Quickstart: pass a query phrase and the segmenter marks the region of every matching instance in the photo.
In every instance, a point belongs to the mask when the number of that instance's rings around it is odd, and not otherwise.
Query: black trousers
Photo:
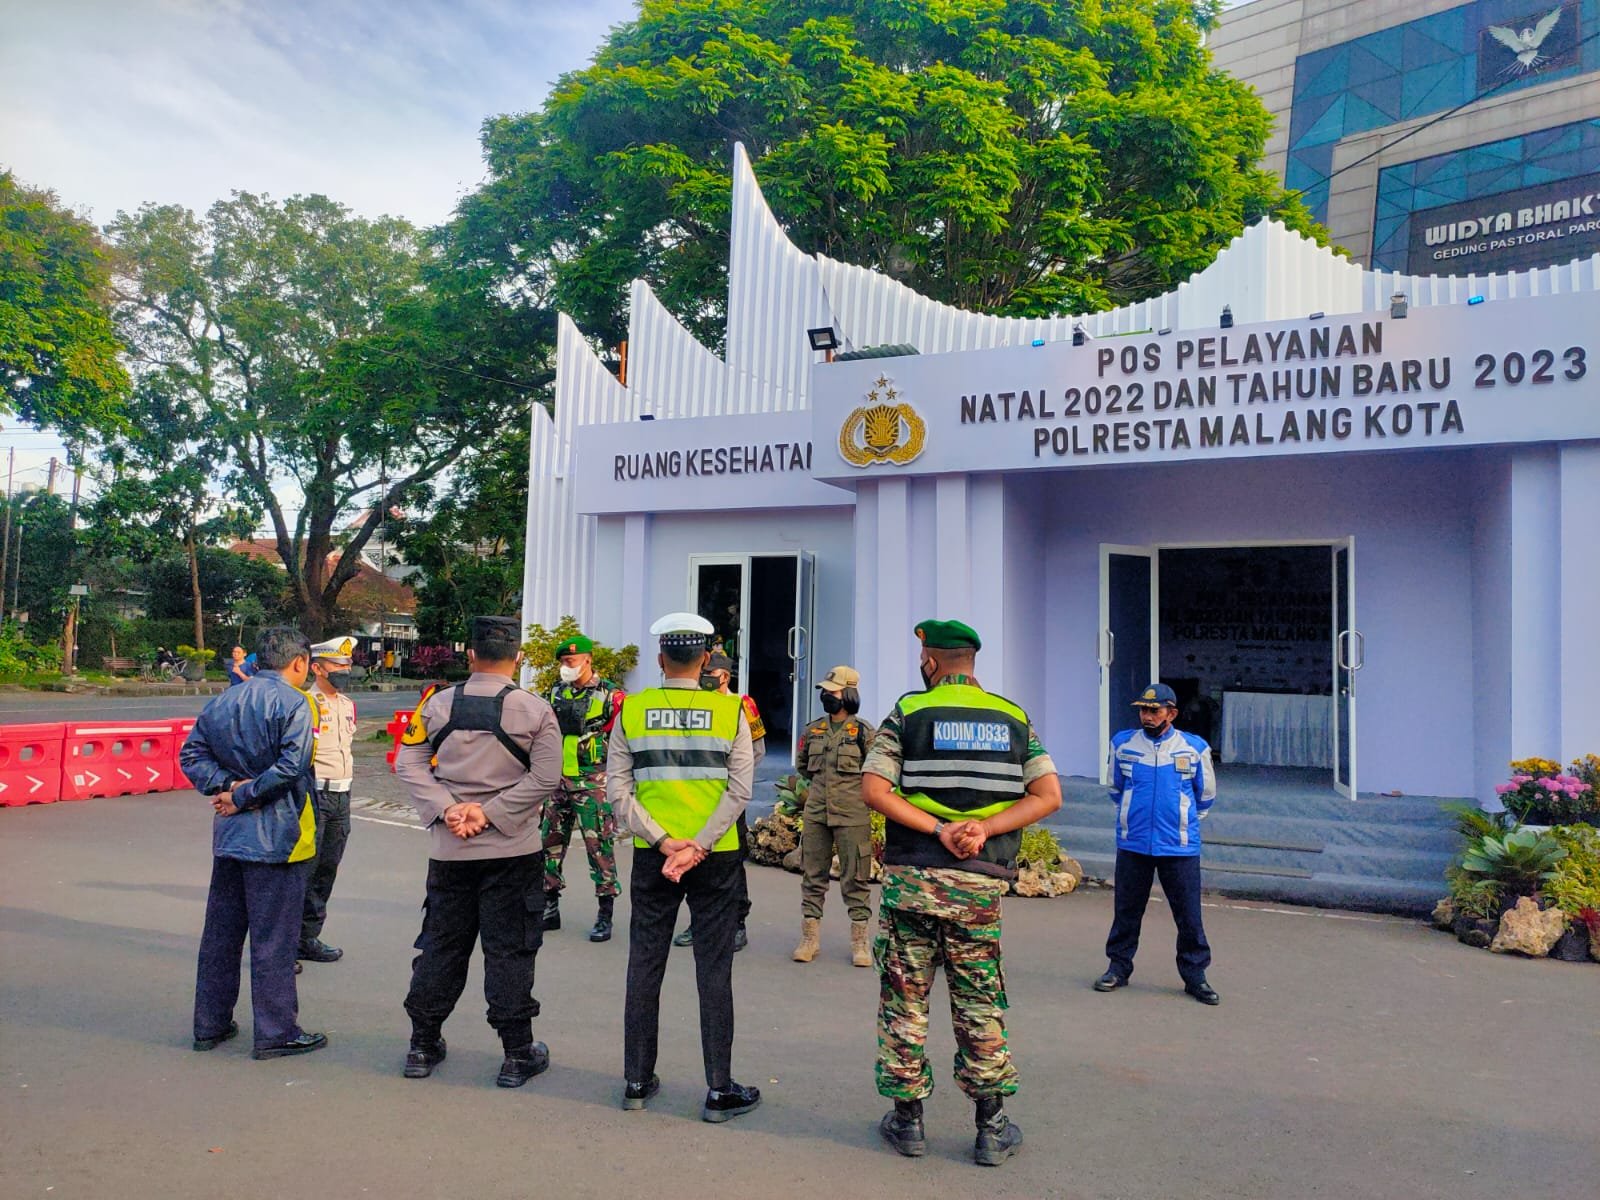
[[[749,895],[746,864],[748,859],[749,833],[745,815],[741,813],[737,819],[739,867],[737,883],[737,924],[741,926],[745,925],[752,907]]]
[[[318,848],[307,886],[299,943],[304,945],[319,938],[325,923],[327,907],[349,836],[351,825],[349,791],[332,792],[319,788],[317,795]]]
[[[543,939],[543,854],[536,852],[515,857],[456,861],[429,860],[423,927],[415,944],[412,980],[405,1004],[416,1041],[434,1042],[463,992],[474,947],[481,937],[488,1024],[498,1032],[506,1049],[525,1046],[532,1042],[532,1020],[539,1011],[533,992],[535,955]]]
[[[627,1081],[646,1082],[655,1071],[658,1049],[660,995],[679,907],[686,898],[694,934],[693,949],[698,990],[702,1049],[707,1086],[716,1089],[730,1084],[734,1014],[731,980],[734,936],[738,923],[738,883],[743,865],[737,851],[714,852],[674,884],[661,873],[664,857],[650,849],[634,850],[629,889],[631,912],[625,1010],[624,1074]]]
[[[1186,983],[1202,981],[1212,958],[1202,924],[1200,856],[1151,856],[1118,849],[1114,877],[1114,918],[1106,949],[1111,970],[1125,979],[1131,976],[1143,918],[1154,878],[1158,876],[1177,927],[1177,970]]]
[[[232,1020],[241,985],[241,956],[247,934],[250,942],[254,1045],[259,1048],[288,1042],[300,1034],[294,964],[310,860],[299,863],[261,863],[218,857],[214,861],[198,958],[194,1014],[194,1037],[211,1038],[225,1031]]]

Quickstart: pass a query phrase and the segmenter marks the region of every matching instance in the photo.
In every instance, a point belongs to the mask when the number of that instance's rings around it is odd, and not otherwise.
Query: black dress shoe
[[[909,1157],[920,1157],[926,1153],[926,1142],[921,1101],[897,1101],[894,1108],[881,1119],[879,1126],[879,1133],[899,1154]]]
[[[760,1089],[745,1086],[731,1080],[727,1088],[714,1088],[708,1090],[702,1112],[702,1120],[712,1123],[721,1123],[753,1110],[760,1104]]]
[[[1128,979],[1109,970],[1094,982],[1093,987],[1098,992],[1109,992],[1128,985]]]
[[[627,1082],[625,1087],[622,1106],[624,1110],[641,1110],[645,1108],[648,1101],[656,1096],[660,1089],[659,1076],[653,1074],[647,1082]]]
[[[299,1036],[286,1042],[254,1048],[252,1052],[252,1059],[261,1060],[310,1053],[324,1048],[328,1041],[326,1034],[302,1032]]]
[[[230,1021],[226,1029],[219,1034],[203,1037],[198,1035],[194,1037],[192,1047],[194,1051],[210,1051],[220,1044],[230,1040],[237,1036],[239,1029],[237,1021]]]
[[[672,939],[672,945],[676,947],[687,947],[693,945],[693,931],[692,924]]]
[[[419,1079],[430,1076],[435,1067],[446,1058],[447,1048],[443,1037],[433,1042],[423,1042],[413,1041],[407,1053],[403,1072],[404,1078]]]
[[[1220,1004],[1220,996],[1204,979],[1186,984],[1185,989],[1186,993],[1205,1005],[1216,1006]]]
[[[531,1045],[507,1050],[499,1073],[496,1078],[497,1087],[513,1088],[522,1086],[532,1078],[544,1072],[548,1068],[550,1060],[547,1046],[541,1042],[535,1042]]]
[[[749,941],[745,925],[742,922],[736,929],[733,946],[734,952],[742,951],[748,947]]]
[[[329,963],[337,961],[342,958],[343,950],[329,946],[319,939],[314,939],[309,942],[300,944],[297,953],[297,959],[321,963]]]

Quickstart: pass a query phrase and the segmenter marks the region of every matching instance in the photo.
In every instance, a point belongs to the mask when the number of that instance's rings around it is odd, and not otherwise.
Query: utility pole
[[[6,593],[10,560],[10,540],[12,520],[12,498],[14,470],[15,447],[8,450],[8,469],[3,540],[0,538],[0,619],[4,618],[6,603]]]
[[[54,497],[59,461],[55,456],[51,456],[49,465],[47,489],[47,494]]]
[[[20,589],[20,570],[25,522],[26,510],[22,509],[17,512],[14,560],[12,574],[11,610],[14,615],[19,611]]]
[[[78,611],[81,593],[75,593],[72,606],[67,615],[63,637],[63,654],[62,658],[64,673],[70,675],[76,673],[76,644]],[[83,470],[82,462],[74,462],[74,475],[69,524],[68,579],[73,577],[73,560],[75,556],[75,543],[76,521],[79,504]]]

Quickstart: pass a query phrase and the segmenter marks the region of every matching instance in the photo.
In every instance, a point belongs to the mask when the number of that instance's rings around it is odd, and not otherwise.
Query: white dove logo
[[[1518,31],[1504,26],[1491,26],[1488,31],[1490,35],[1507,48],[1515,55],[1515,59],[1498,73],[1520,75],[1535,71],[1551,60],[1540,53],[1540,48],[1558,23],[1563,10],[1559,6],[1540,19],[1534,27]]]

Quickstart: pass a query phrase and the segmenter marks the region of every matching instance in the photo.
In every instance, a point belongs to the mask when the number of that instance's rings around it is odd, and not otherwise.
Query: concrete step
[[[1460,840],[1449,820],[1442,817],[1437,823],[1409,822],[1374,822],[1347,818],[1326,818],[1281,814],[1237,813],[1221,805],[1212,809],[1201,827],[1205,841],[1230,840],[1331,847],[1335,845],[1405,846],[1421,850],[1456,851]],[[1109,803],[1094,804],[1077,801],[1065,803],[1056,817],[1064,823],[1079,827],[1115,826],[1115,811]]]

